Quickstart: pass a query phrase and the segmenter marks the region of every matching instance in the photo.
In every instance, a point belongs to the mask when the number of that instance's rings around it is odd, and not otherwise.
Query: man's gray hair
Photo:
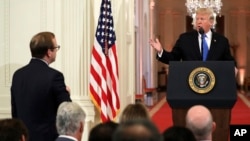
[[[56,124],[57,130],[60,135],[73,135],[80,127],[80,122],[82,122],[84,124],[86,116],[85,112],[83,110],[77,103],[71,102],[62,102],[58,108],[57,113],[56,120]]]

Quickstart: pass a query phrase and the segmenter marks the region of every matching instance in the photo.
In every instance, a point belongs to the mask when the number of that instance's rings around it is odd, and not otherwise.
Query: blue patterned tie
[[[204,33],[202,36],[202,47],[203,53],[202,51],[203,55],[202,53],[203,61],[206,61],[208,52],[208,47],[207,43],[205,39],[206,35]]]

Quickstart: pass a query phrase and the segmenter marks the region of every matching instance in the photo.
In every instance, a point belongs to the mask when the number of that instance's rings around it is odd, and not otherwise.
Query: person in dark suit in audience
[[[196,139],[193,133],[192,132],[192,131],[185,127],[179,126],[172,126],[164,130],[162,134],[164,139],[164,141],[196,141]]]
[[[170,52],[163,49],[162,45],[161,44],[158,39],[154,40],[155,39],[150,39],[150,44],[157,52],[157,59],[162,62],[168,64],[169,64],[169,61],[202,61],[203,59],[201,41],[202,43],[201,38],[202,34],[206,35],[205,41],[206,40],[208,47],[208,52],[207,56],[204,60],[211,61],[234,61],[234,59],[232,55],[231,55],[229,42],[227,38],[213,31],[212,29],[215,24],[216,20],[212,9],[208,8],[201,8],[196,10],[196,15],[193,22],[194,26],[194,31],[184,33],[180,35],[173,48]],[[201,33],[201,31],[203,32],[205,33]]]
[[[10,118],[6,118],[8,119],[0,119],[0,141],[28,141],[29,136],[28,134],[28,130],[24,124],[20,119]]]
[[[35,35],[34,35],[30,42],[30,49],[32,57],[28,65],[21,68],[16,71],[13,76],[11,88],[11,109],[12,117],[21,119],[27,127],[29,132],[30,140],[28,141],[54,141],[58,135],[55,124],[56,118],[56,112],[58,107],[61,102],[66,101],[71,101],[69,90],[66,86],[64,81],[64,77],[62,73],[48,66],[56,60],[56,56],[58,51],[60,47],[57,43],[54,33],[50,32],[41,32]]]
[[[208,108],[202,105],[194,105],[187,111],[186,120],[186,127],[190,129],[193,133],[195,136],[197,141],[204,141],[204,140],[208,141],[212,141],[212,134],[216,127],[216,123],[213,120],[212,114]]]
[[[111,121],[106,121],[108,122],[100,123],[98,124],[91,129],[89,135],[88,141],[112,141],[112,138],[113,134],[119,125],[118,123]]]
[[[129,120],[119,124],[119,126],[114,133],[112,140],[115,141],[163,141],[163,138],[159,131],[155,125],[151,120],[145,119],[132,119],[130,120]]]
[[[54,141],[81,141],[83,132],[84,130],[84,126],[86,115],[86,114],[82,108],[76,103],[72,102],[65,102],[61,103],[58,109],[56,117],[56,124],[57,130],[59,134],[58,138]]]
[[[120,123],[122,123],[129,120],[142,119],[149,119],[150,121],[150,116],[148,110],[143,104],[139,103],[134,103],[136,104],[130,104],[126,106],[121,115],[120,119]]]

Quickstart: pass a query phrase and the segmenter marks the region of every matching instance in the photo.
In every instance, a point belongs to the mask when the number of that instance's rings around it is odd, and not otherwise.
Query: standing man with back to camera
[[[50,32],[41,32],[32,37],[30,44],[30,49],[32,57],[29,64],[19,69],[14,73],[12,82],[11,91],[11,101],[12,117],[21,119],[28,128],[29,136],[29,141],[53,141],[57,138],[58,134],[56,128],[56,117],[57,109],[60,103],[64,101],[71,101],[69,93],[69,89],[65,86],[64,77],[62,73],[48,66],[55,61],[57,52],[61,47],[58,45],[54,34]]]
[[[208,53],[206,57],[204,55],[204,61],[234,61],[234,59],[231,54],[230,50],[230,46],[227,38],[211,30],[213,26],[215,23],[215,18],[213,14],[213,10],[208,8],[199,8],[201,9],[197,9],[195,18],[193,20],[194,28],[195,30],[190,32],[186,32],[180,35],[180,36],[173,48],[171,52],[169,52],[163,49],[158,39],[154,40],[150,38],[150,45],[158,52],[157,55],[157,59],[162,62],[169,65],[169,61],[199,61],[203,60],[202,50],[201,43],[201,38],[202,34],[206,35],[205,39],[207,43],[208,47]]]

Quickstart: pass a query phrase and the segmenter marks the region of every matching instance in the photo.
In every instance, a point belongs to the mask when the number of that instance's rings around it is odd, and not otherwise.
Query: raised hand
[[[162,51],[162,47],[160,42],[159,41],[157,37],[156,40],[150,39],[149,44],[150,42],[150,46],[154,48],[154,50],[155,48],[157,52],[161,52]]]

